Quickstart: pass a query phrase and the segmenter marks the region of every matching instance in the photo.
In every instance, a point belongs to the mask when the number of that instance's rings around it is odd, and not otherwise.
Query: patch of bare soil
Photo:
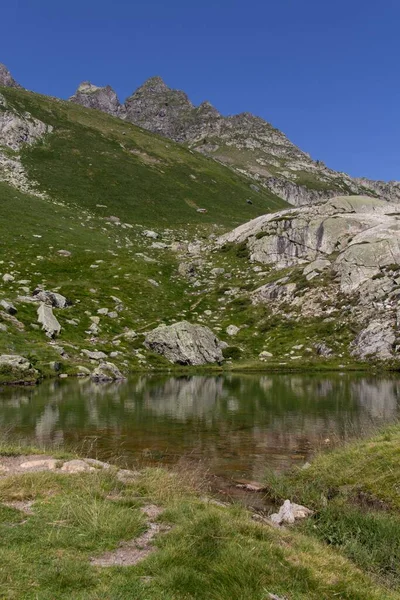
[[[32,507],[34,503],[34,501],[14,501],[6,502],[2,502],[3,505],[8,507],[19,511],[28,515],[32,515],[33,513]]]
[[[102,567],[117,566],[131,566],[136,564],[144,559],[150,554],[156,550],[152,543],[153,540],[157,534],[164,533],[171,528],[164,524],[154,522],[164,510],[154,505],[147,505],[141,508],[142,512],[146,515],[148,528],[141,536],[127,542],[122,542],[116,550],[104,553],[104,554],[91,560],[91,564]]]

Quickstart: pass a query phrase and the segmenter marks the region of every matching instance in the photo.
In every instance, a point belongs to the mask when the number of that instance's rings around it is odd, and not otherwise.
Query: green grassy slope
[[[45,193],[46,199],[20,192],[0,181],[0,275],[11,273],[16,281],[5,284],[0,277],[0,298],[16,303],[20,328],[0,314],[0,353],[28,356],[42,373],[49,373],[48,362],[61,361],[66,372],[75,372],[78,364],[92,366],[80,355],[83,348],[121,352],[114,360],[125,373],[128,367],[143,367],[138,351],[143,349],[143,337],[128,341],[114,339],[129,328],[141,332],[160,323],[185,317],[196,300],[187,289],[187,281],[178,275],[179,254],[167,248],[151,248],[153,240],[143,237],[144,226],[154,228],[160,236],[158,241],[169,244],[207,238],[212,233],[220,233],[248,219],[283,206],[284,202],[264,191],[256,192],[250,188],[250,181],[213,161],[172,142],[105,114],[76,105],[21,90],[2,88],[9,110],[26,117],[27,113],[54,127],[53,132],[36,145],[24,147],[21,153],[22,162],[29,179],[38,190]],[[71,308],[55,311],[63,330],[58,340],[69,356],[61,359],[59,353],[36,325],[37,304],[18,302],[18,296],[31,294],[37,285],[60,292],[72,301]],[[100,307],[114,311],[117,303],[111,296],[119,297],[124,307],[117,319],[101,317],[100,335],[95,340],[88,330]],[[67,258],[59,255],[57,250],[67,250],[73,254]],[[154,356],[153,366],[169,364]],[[116,224],[106,220],[112,215],[122,221]],[[198,213],[196,208],[206,208],[206,214]]]
[[[199,155],[179,145],[101,112],[20,90],[2,87],[1,92],[15,111],[26,112],[54,127],[54,131],[42,144],[26,148],[23,154],[23,163],[30,177],[38,182],[40,189],[71,206],[90,209],[101,216],[112,214],[133,223],[172,225],[186,223],[220,223],[230,227],[271,210],[276,210],[286,205],[283,201],[265,190],[255,191],[250,188],[251,181],[234,173],[211,159]],[[197,212],[196,208],[204,208],[208,211],[205,215]],[[247,204],[246,199],[251,199],[252,204]],[[100,209],[97,204],[107,205]]]
[[[72,475],[61,472],[8,473],[0,478],[0,525],[1,543],[0,596],[12,600],[22,598],[98,600],[102,598],[121,600],[265,600],[278,597],[293,600],[399,600],[399,594],[356,567],[353,562],[322,542],[293,528],[276,529],[267,523],[254,521],[249,513],[238,506],[218,506],[204,498],[206,485],[197,472],[193,474],[181,468],[179,473],[158,469],[146,469],[125,484],[118,478],[116,468]],[[140,508],[153,505],[164,510],[156,520],[169,529],[157,534],[147,556],[135,565],[99,567],[91,563],[91,559],[118,548],[121,542],[136,539],[150,527]],[[19,452],[8,447],[4,451],[0,446],[0,461],[5,460],[1,454],[14,455]],[[28,505],[30,515],[21,511]]]

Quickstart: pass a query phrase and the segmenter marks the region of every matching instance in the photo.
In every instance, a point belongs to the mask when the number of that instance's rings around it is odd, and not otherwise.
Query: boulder
[[[17,310],[13,304],[5,300],[1,300],[0,302],[0,306],[10,315],[15,315],[17,312]]]
[[[66,298],[62,295],[58,293],[50,291],[40,290],[42,289],[36,289],[33,293],[33,297],[38,301],[48,304],[55,308],[65,308],[68,306],[68,302]]]
[[[53,310],[51,306],[45,303],[41,303],[37,311],[38,317],[38,323],[42,325],[42,329],[45,331],[47,336],[52,338],[59,334],[61,330],[61,325],[53,314]]]
[[[226,333],[230,336],[236,336],[237,334],[240,330],[240,328],[234,325],[229,325],[226,329]]]
[[[313,514],[313,511],[301,505],[290,502],[290,500],[285,500],[278,513],[272,514],[270,518],[272,523],[276,525],[289,524],[293,524],[297,520],[303,519]]]
[[[19,355],[0,355],[0,374],[8,380],[6,381],[15,383],[20,382],[36,382],[39,376],[39,374],[37,370],[33,368],[29,360]]]
[[[215,363],[222,363],[223,357],[220,342],[214,334],[208,327],[192,324],[186,321],[182,321],[169,326],[162,325],[147,334],[145,340],[144,344],[146,348],[164,356],[172,363],[186,365],[201,365]]]
[[[98,382],[108,382],[126,379],[120,371],[117,366],[110,362],[101,362],[97,368],[93,371],[91,375],[91,379]]]
[[[107,356],[104,352],[100,351],[92,351],[84,349],[83,351],[82,349],[82,354],[86,355],[89,359],[94,360],[103,360],[107,358]]]
[[[362,359],[374,357],[380,359],[385,360],[393,358],[393,352],[396,339],[395,333],[392,325],[388,322],[383,322],[380,320],[372,320],[369,325],[360,332],[352,343],[352,350],[351,354],[356,357]]]

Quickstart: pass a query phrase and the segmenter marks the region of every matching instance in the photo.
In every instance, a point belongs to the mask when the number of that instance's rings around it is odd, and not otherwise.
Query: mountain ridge
[[[311,156],[291,142],[285,134],[263,119],[248,112],[224,116],[207,100],[195,106],[184,91],[170,88],[159,75],[149,78],[122,103],[111,85],[97,86],[87,81],[82,82],[69,100],[74,103],[102,111],[187,146],[192,149],[213,159],[254,180],[254,184],[263,187],[290,204],[300,206],[316,203],[340,194],[348,195],[361,194],[383,199],[392,202],[400,202],[400,181],[374,181],[366,177],[352,177],[345,173],[332,170],[319,160],[313,160]],[[0,64],[0,85],[11,87],[20,87],[5,66]]]

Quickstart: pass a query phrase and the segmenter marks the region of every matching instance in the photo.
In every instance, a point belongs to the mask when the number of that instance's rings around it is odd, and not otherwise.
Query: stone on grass
[[[280,508],[278,513],[272,514],[270,518],[272,523],[276,525],[289,524],[293,524],[296,520],[300,520],[308,517],[313,514],[313,511],[301,505],[294,503],[290,502],[290,500],[285,500],[284,504]]]
[[[1,300],[0,302],[0,306],[9,314],[11,315],[15,315],[17,312],[17,310],[13,304],[5,300]]]
[[[4,283],[9,283],[13,282],[15,278],[11,274],[5,273],[2,278]]]
[[[78,459],[74,459],[66,462],[61,466],[61,471],[69,473],[76,473],[93,471],[96,469],[83,460]]]
[[[214,363],[222,363],[223,357],[220,342],[214,334],[208,327],[192,324],[186,321],[182,321],[169,326],[162,325],[150,332],[146,334],[144,345],[148,349],[164,356],[168,360],[173,363],[185,365],[200,365]]]
[[[37,288],[33,293],[33,297],[38,301],[42,302],[51,306],[55,308],[65,308],[68,306],[68,302],[66,298],[61,294],[55,292],[42,290]]]
[[[19,355],[4,355],[0,355],[0,373],[6,374],[10,382],[36,382],[39,376],[39,374],[37,370],[33,368],[29,360]]]
[[[39,307],[37,311],[38,317],[38,323],[42,325],[42,328],[45,332],[48,337],[54,337],[60,333],[61,329],[61,325],[53,314],[53,310],[51,306],[42,302]]]
[[[226,329],[226,333],[231,336],[236,336],[237,334],[240,330],[240,328],[234,325],[229,325]]]
[[[26,470],[52,470],[56,469],[57,464],[57,460],[53,459],[47,459],[42,459],[32,460],[24,462],[19,465],[20,468]]]
[[[91,375],[91,379],[98,382],[108,382],[122,380],[126,378],[124,376],[115,364],[110,362],[101,362],[97,368],[93,371]]]
[[[84,349],[81,353],[87,356],[89,359],[94,360],[99,360],[99,361],[107,358],[107,356],[104,352],[100,351],[92,351]]]

